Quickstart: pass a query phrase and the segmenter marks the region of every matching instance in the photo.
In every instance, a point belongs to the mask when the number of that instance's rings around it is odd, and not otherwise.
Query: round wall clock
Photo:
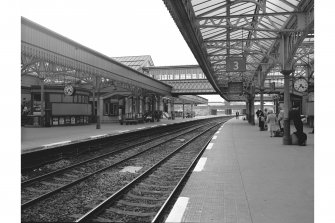
[[[64,94],[68,96],[69,96],[73,95],[74,91],[74,87],[71,85],[66,85],[64,88]]]
[[[304,92],[306,91],[308,87],[308,83],[306,79],[302,78],[298,78],[300,79],[295,80],[294,85],[294,89],[299,92]]]

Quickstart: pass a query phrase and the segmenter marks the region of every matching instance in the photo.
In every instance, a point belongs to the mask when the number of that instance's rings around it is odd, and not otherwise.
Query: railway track
[[[62,152],[46,151],[41,151],[22,155],[21,162],[22,162],[21,177],[22,182],[32,178],[51,172],[58,168],[60,168],[78,163],[96,156],[99,156],[124,147],[129,146],[142,142],[144,143],[156,136],[158,137],[170,131],[173,131],[177,128],[182,129],[201,124],[207,122],[204,120],[181,123],[174,125],[163,126],[152,128],[148,128],[144,130],[136,132],[124,134],[117,137],[113,136],[100,139],[96,139],[86,143],[84,146],[82,143],[66,146],[61,146],[58,150]]]
[[[187,126],[177,129],[161,131],[154,135],[148,136],[140,136],[130,138],[129,141],[135,141],[130,143],[123,140],[112,145],[101,145],[108,147],[99,151],[95,151],[89,154],[85,154],[78,157],[74,157],[74,159],[65,159],[67,164],[63,166],[59,166],[56,170],[55,168],[49,169],[45,168],[44,172],[39,172],[35,173],[35,171],[31,171],[30,176],[25,176],[26,179],[21,181],[21,187],[28,185],[39,180],[47,178],[65,171],[67,170],[84,164],[99,159],[125,151],[128,149],[160,139],[166,137],[185,131],[193,127],[200,126],[203,124],[199,123],[195,124],[197,125]],[[51,163],[46,165],[46,166],[50,166]]]
[[[63,171],[62,175],[55,176],[55,175],[48,176],[49,180],[47,182],[45,176],[37,180],[35,180],[39,186],[35,187],[31,186],[31,183],[24,183],[29,186],[24,188],[22,204],[22,220],[28,219],[28,221],[32,221],[29,216],[35,212],[41,213],[41,207],[45,206],[52,207],[48,205],[53,198],[58,196],[62,197],[66,193],[66,187],[71,191],[80,190],[81,184],[85,183],[85,184],[91,185],[93,181],[92,187],[94,187],[95,179],[99,181],[106,180],[106,182],[111,182],[106,179],[101,180],[97,175],[102,174],[108,175],[108,173],[104,172],[111,168],[117,173],[120,169],[120,165],[123,166],[130,164],[123,164],[129,162],[142,154],[142,158],[134,162],[143,163],[147,159],[152,159],[153,162],[156,158],[151,157],[147,154],[158,154],[163,144],[180,144],[181,141],[176,140],[180,135],[173,136],[169,140],[170,143],[167,142],[168,138],[166,135],[163,137],[165,142],[158,142],[153,144],[148,148],[142,150],[140,149],[131,156],[129,154],[123,154],[128,157],[110,165],[110,162],[109,158],[100,158],[104,161],[98,161],[92,164],[94,166],[100,166],[96,163],[106,162],[109,163],[108,165],[93,172],[87,173],[88,167],[77,167],[70,173]],[[94,201],[100,203],[101,199],[115,192],[116,188],[121,188],[126,183],[132,180],[136,174],[132,174],[130,178],[122,174],[112,174],[114,179],[120,178],[111,184],[112,190],[104,195],[98,194],[99,199]],[[57,217],[56,221],[72,221],[79,216],[75,215],[70,215],[69,210],[65,210],[64,216]],[[197,129],[196,127],[183,133],[185,135]],[[151,150],[156,147],[156,152],[148,152],[146,151]],[[32,196],[26,196],[25,192],[27,191]],[[85,211],[87,208],[82,208],[81,212]],[[34,205],[38,207],[34,212]],[[88,184],[87,180],[92,182]],[[113,184],[118,181],[117,185]],[[140,172],[146,170],[144,168]],[[91,192],[87,192],[89,196]],[[29,210],[33,208],[33,212]],[[45,214],[49,216],[53,214]],[[203,126],[198,128],[204,128]],[[71,210],[71,207],[67,208]],[[57,208],[53,209],[57,211]],[[42,220],[44,220],[42,214]],[[114,160],[115,157],[111,159]],[[87,205],[92,205],[92,203]]]
[[[60,191],[72,186],[100,172],[124,162],[166,142],[166,140],[172,140],[177,137],[180,137],[180,134],[186,134],[200,128],[201,127],[185,128],[173,132],[169,132],[158,137],[155,137],[139,143],[128,146],[117,151],[115,151],[78,163],[28,180],[21,183],[22,199],[22,203],[21,207],[25,208]]]
[[[102,202],[83,216],[75,221],[78,222],[156,222],[164,218],[164,212],[171,198],[178,190],[182,182],[195,165],[196,161],[201,155],[204,149],[209,142],[212,135],[210,131],[218,125],[209,127],[209,128],[192,138],[162,159],[145,172],[114,194]],[[194,151],[194,144],[198,144],[202,142],[202,146]]]

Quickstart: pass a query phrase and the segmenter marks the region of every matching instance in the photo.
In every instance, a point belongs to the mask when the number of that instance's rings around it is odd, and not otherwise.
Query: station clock
[[[64,94],[68,96],[69,96],[73,95],[74,91],[74,87],[71,85],[66,85],[64,88]]]
[[[308,83],[306,79],[304,78],[300,78],[296,80],[295,79],[294,85],[294,89],[299,92],[304,92],[306,91],[308,87]]]

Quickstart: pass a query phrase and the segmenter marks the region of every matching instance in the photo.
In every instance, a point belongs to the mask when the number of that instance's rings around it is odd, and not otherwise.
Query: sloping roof
[[[154,65],[153,61],[150,55],[144,55],[140,56],[132,56],[114,57],[110,57],[113,59],[123,64],[136,70],[141,71],[143,67],[151,66],[155,66]]]

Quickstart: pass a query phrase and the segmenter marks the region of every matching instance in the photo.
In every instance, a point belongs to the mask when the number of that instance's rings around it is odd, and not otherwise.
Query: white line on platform
[[[90,136],[90,138],[95,138],[105,136],[108,134],[102,134],[100,135]]]
[[[219,134],[221,132],[219,131],[218,131],[214,134]]]
[[[154,125],[152,126],[150,127],[152,128],[157,126],[158,125]]]
[[[212,149],[212,148],[214,144],[215,143],[209,143],[207,147],[206,146],[206,150],[208,150]]]
[[[58,142],[44,145],[41,145],[47,147],[55,145],[64,144],[72,142],[70,141],[61,141],[63,142]]]
[[[119,133],[126,132],[130,130],[122,130],[124,131],[119,131]]]
[[[165,124],[161,124],[161,126],[164,126],[168,124],[163,123]]]
[[[139,127],[141,128],[136,128],[139,129],[143,129],[147,127]]]
[[[181,222],[182,218],[187,206],[189,199],[188,197],[179,197],[176,202],[168,217],[165,222],[170,223],[177,222]]]
[[[217,135],[214,135],[212,139],[214,140],[217,139]]]
[[[201,172],[203,169],[206,163],[207,159],[207,157],[204,157],[200,158],[200,159],[197,164],[193,171],[194,172]]]

